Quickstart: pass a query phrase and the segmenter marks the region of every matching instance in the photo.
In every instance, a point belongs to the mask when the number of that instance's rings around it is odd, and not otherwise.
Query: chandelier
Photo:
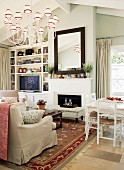
[[[22,17],[22,13],[18,11],[13,15],[11,10],[10,9],[6,9],[5,15],[5,19],[4,24],[5,24],[7,28],[8,38],[9,36],[8,40],[15,45],[19,45],[28,44],[31,46],[36,43],[41,43],[46,40],[45,39],[45,38],[49,30],[53,30],[55,29],[57,24],[59,21],[58,17],[56,15],[52,16],[52,14],[50,8],[46,8],[44,15],[46,17],[47,21],[47,23],[45,27],[42,26],[42,19],[41,14],[40,12],[36,12],[34,16],[34,18],[32,14],[32,2],[31,5],[25,5],[24,12],[23,16],[25,14],[28,19],[28,23],[26,27],[21,26],[21,23],[23,19],[24,21],[24,17]]]

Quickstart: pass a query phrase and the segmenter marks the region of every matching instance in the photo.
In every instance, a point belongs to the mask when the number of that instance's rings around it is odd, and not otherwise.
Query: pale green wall
[[[102,37],[103,38],[108,37],[121,36],[123,37],[113,38],[112,39],[112,45],[121,45],[123,44],[124,46],[124,18],[122,17],[118,17],[106,15],[96,14],[96,37],[98,38]]]

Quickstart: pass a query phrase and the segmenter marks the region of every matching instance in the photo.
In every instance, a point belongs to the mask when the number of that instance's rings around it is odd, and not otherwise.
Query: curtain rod
[[[124,37],[124,35],[118,35],[120,36],[116,36],[104,37],[96,38],[96,40],[103,39],[115,38]]]

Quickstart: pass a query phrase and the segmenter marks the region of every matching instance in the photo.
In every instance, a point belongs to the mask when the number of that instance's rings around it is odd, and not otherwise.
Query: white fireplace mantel
[[[84,96],[88,94],[91,94],[91,81],[94,79],[90,78],[72,78],[70,79],[49,79],[49,91],[48,100],[48,104],[57,105],[58,103],[58,94],[76,95],[81,95],[82,97],[82,107],[84,104]]]

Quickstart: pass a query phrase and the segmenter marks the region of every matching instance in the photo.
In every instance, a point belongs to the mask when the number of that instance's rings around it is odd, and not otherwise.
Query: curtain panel
[[[0,90],[9,90],[10,88],[10,70],[9,55],[9,50],[8,49],[0,48]]]
[[[101,98],[106,97],[110,95],[110,51],[111,43],[111,39],[100,39],[96,41],[96,92],[97,98]]]

